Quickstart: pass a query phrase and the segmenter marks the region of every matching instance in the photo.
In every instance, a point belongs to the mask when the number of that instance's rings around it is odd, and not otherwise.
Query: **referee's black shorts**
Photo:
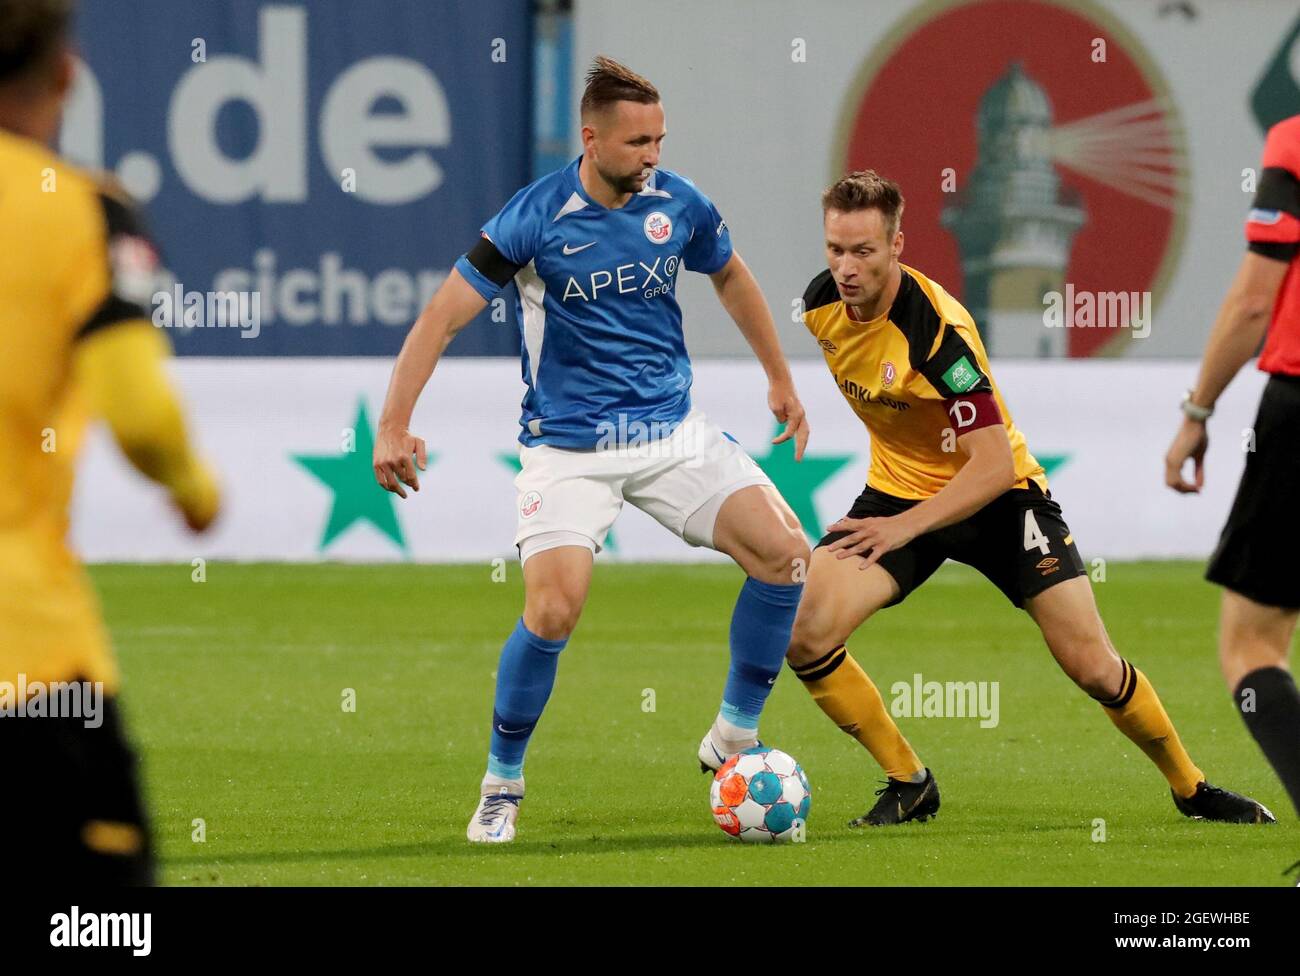
[[[1295,562],[1300,551],[1300,377],[1274,374],[1265,385],[1254,427],[1253,450],[1247,453],[1245,469],[1228,518],[1206,573],[1206,579],[1262,604],[1289,609],[1300,608],[1300,570]]]
[[[890,606],[901,602],[950,558],[974,567],[999,588],[1016,607],[1023,607],[1026,601],[1058,583],[1087,573],[1059,504],[1031,481],[1028,488],[1009,490],[966,519],[922,535],[902,547],[884,554],[878,562],[896,581],[901,592]],[[854,519],[895,516],[918,503],[866,487],[847,514]],[[817,546],[827,546],[850,533],[833,531],[822,538]]]

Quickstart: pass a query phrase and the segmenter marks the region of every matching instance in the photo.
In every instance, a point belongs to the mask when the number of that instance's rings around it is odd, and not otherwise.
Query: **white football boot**
[[[493,791],[484,793],[467,829],[467,840],[476,843],[507,843],[514,840],[516,833],[516,823],[524,790],[523,780],[512,780],[492,787]]]

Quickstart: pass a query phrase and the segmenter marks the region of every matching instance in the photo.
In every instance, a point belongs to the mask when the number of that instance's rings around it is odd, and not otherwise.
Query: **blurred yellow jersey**
[[[991,422],[1002,422],[1010,440],[1018,480],[1015,487],[1024,488],[1032,480],[1046,493],[1045,471],[1034,458],[991,377],[988,361],[974,321],[966,309],[940,286],[917,271],[902,265],[899,291],[888,312],[867,323],[851,319],[829,270],[816,276],[805,291],[803,320],[820,345],[838,388],[870,433],[871,461],[866,485],[893,496],[914,500],[928,498],[944,488],[967,459],[956,444],[957,435]]]
[[[27,682],[78,679],[104,682],[107,694],[116,691],[118,676],[93,589],[66,541],[75,462],[88,417],[71,379],[77,340],[102,327],[143,317],[157,257],[127,201],[37,143],[0,130],[0,360],[0,680],[16,684],[21,673]]]

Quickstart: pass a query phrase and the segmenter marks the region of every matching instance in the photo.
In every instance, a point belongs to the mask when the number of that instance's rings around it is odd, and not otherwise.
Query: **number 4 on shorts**
[[[1024,551],[1036,548],[1044,555],[1048,554],[1050,550],[1049,540],[1041,531],[1035,518],[1033,510],[1026,510],[1024,528]]]

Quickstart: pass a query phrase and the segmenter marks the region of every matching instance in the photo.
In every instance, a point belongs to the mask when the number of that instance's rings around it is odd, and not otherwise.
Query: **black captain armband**
[[[1246,224],[1246,234],[1251,252],[1274,260],[1289,262],[1294,258],[1300,246],[1300,179],[1290,170],[1276,166],[1266,166],[1261,173],[1258,186]]]
[[[118,192],[106,188],[98,196],[104,219],[110,288],[102,303],[78,329],[76,338],[82,338],[118,323],[150,318],[153,293],[161,266],[161,257],[144,224],[143,218],[132,201]]]
[[[1274,260],[1285,262],[1290,262],[1300,250],[1300,244],[1293,242],[1263,241],[1251,241],[1248,245],[1249,251]]]
[[[481,236],[473,248],[467,253],[466,257],[470,264],[486,278],[499,287],[503,287],[509,283],[522,267],[511,262],[501,253],[493,242],[485,236]]]

